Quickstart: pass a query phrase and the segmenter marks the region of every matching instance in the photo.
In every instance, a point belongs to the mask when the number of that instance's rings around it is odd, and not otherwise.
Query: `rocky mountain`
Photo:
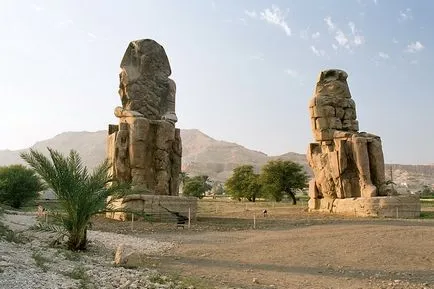
[[[272,159],[280,158],[286,160],[291,160],[302,164],[310,175],[305,155],[291,152],[278,156],[269,156],[261,152],[248,149],[238,144],[224,141],[216,140],[196,129],[182,129],[181,134],[183,149],[182,170],[192,175],[201,174],[207,174],[212,178],[219,181],[224,181],[230,176],[233,169],[237,166],[243,164],[252,164],[259,171],[260,167],[268,161]],[[95,132],[68,132],[62,133],[50,139],[38,142],[30,148],[46,151],[46,147],[51,147],[56,149],[63,153],[67,153],[70,149],[74,149],[78,151],[86,165],[91,168],[95,166],[104,159],[106,147],[105,140],[108,131],[99,131]],[[386,174],[390,178],[390,169],[392,169],[392,177],[395,183],[414,189],[419,187],[423,184],[434,184],[434,165],[402,165],[394,164],[386,166]],[[0,150],[0,166],[14,164],[23,162],[19,156],[20,152],[27,150],[14,151],[8,150]]]

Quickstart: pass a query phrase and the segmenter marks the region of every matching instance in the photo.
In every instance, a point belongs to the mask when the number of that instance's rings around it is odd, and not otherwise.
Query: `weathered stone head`
[[[171,74],[171,70],[168,58],[163,47],[155,41],[150,39],[143,39],[130,42],[121,62],[120,69],[125,71],[130,81],[134,81],[141,76],[146,76],[153,78],[156,76],[160,76],[167,79]]]
[[[338,98],[351,98],[351,96],[348,85],[346,80],[347,80],[348,75],[345,71],[337,69],[331,69],[325,70],[320,72],[317,82],[315,90],[315,95],[332,95]]]
[[[332,140],[336,135],[336,131],[358,132],[358,123],[356,119],[356,114],[355,103],[351,98],[351,94],[347,82],[348,75],[345,71],[336,69],[331,69],[320,72],[315,88],[314,96],[310,101],[309,106],[312,129],[316,141],[325,141]]]
[[[143,39],[130,42],[122,60],[121,65],[119,92],[122,103],[122,109],[115,110],[116,116],[121,117],[123,116],[138,115],[130,111],[136,112],[149,119],[160,120],[165,120],[174,123],[178,120],[175,113],[175,102],[176,86],[174,81],[168,77],[172,74],[168,58],[163,47],[155,41],[150,39]]]

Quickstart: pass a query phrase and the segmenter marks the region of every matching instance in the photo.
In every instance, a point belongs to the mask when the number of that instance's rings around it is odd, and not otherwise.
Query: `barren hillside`
[[[190,174],[206,174],[216,180],[223,181],[229,177],[234,167],[243,164],[251,164],[255,166],[257,170],[269,160],[278,158],[295,161],[303,165],[310,175],[310,169],[308,168],[305,155],[292,152],[289,152],[280,156],[268,156],[264,153],[248,149],[238,144],[219,140],[216,140],[196,129],[185,129],[181,131],[183,147],[182,169]],[[70,149],[74,149],[78,151],[82,157],[86,165],[92,168],[104,159],[106,146],[105,141],[107,131],[99,131],[95,132],[64,132],[50,139],[38,142],[31,148],[46,151],[45,147],[52,147],[66,154]],[[399,184],[406,184],[412,189],[417,188],[424,184],[434,184],[434,165],[403,165],[395,164],[386,166],[386,174],[390,178],[390,168],[392,168],[392,175],[395,182]],[[0,150],[0,165],[8,165],[18,163],[23,163],[19,156],[19,153],[26,150],[15,151],[7,150]]]

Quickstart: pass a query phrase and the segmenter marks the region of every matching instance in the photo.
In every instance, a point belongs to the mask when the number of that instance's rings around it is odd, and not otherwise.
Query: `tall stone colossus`
[[[119,91],[122,106],[116,107],[114,113],[119,119],[119,125],[109,125],[107,156],[112,165],[112,174],[115,180],[122,182],[131,182],[134,189],[144,194],[149,193],[159,195],[178,196],[179,176],[181,169],[182,146],[179,129],[175,128],[176,119],[175,107],[176,83],[168,77],[171,75],[171,68],[167,56],[163,47],[153,40],[149,39],[133,41],[129,44],[120,65],[121,71],[119,75],[120,80]]]
[[[380,199],[375,197],[397,195],[392,186],[388,185],[385,180],[385,171],[381,137],[365,132],[359,132],[355,103],[351,96],[347,81],[348,74],[342,70],[332,69],[323,71],[318,76],[313,98],[309,101],[309,108],[312,131],[316,142],[310,144],[307,153],[308,162],[314,173],[314,177],[309,184],[309,209],[336,212],[364,211],[359,215],[382,215],[381,210],[390,199]],[[417,212],[416,202],[411,199],[405,201]],[[351,203],[354,199],[359,199],[356,203]],[[347,198],[347,201],[339,201]]]

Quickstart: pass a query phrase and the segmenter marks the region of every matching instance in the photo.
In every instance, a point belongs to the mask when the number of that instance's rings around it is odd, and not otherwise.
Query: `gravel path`
[[[174,246],[173,242],[160,242],[150,239],[105,232],[89,231],[88,236],[92,245],[89,251],[84,253],[77,253],[57,248],[49,248],[43,233],[33,234],[28,228],[36,223],[36,218],[34,214],[17,214],[13,212],[7,212],[1,221],[11,229],[15,231],[17,236],[31,236],[32,241],[21,243],[7,242],[0,239],[0,288],[16,289],[35,288],[120,288],[189,288],[178,282],[173,282],[167,277],[160,274],[156,271],[144,268],[134,269],[128,269],[112,265],[114,250],[120,244],[126,244],[135,250],[140,250],[141,253],[152,255],[160,254]]]

